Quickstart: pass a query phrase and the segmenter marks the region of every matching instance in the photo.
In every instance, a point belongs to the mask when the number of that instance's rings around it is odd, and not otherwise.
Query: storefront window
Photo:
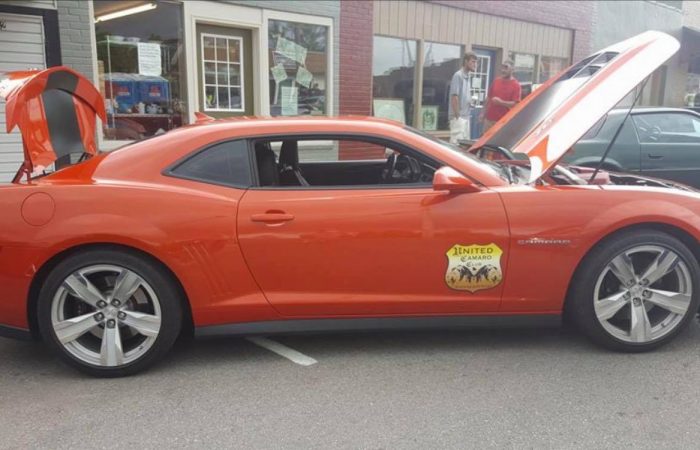
[[[164,132],[182,125],[187,113],[184,93],[185,85],[182,70],[183,44],[182,12],[181,3],[162,1],[135,8],[127,2],[117,1],[104,1],[94,2],[99,88],[105,99],[108,120],[104,125],[104,138],[114,140],[134,140]]]
[[[522,83],[534,83],[535,65],[535,55],[529,54],[510,52],[509,57],[514,63],[514,75],[517,80]]]
[[[421,122],[420,127],[426,131],[449,130],[449,120],[448,115],[450,82],[453,75],[460,67],[461,46],[427,42],[424,45],[424,57],[422,91]]]
[[[700,107],[700,84],[700,56],[694,56],[689,59],[688,74],[686,80],[686,88],[685,90],[686,94],[684,98],[684,106],[695,108]]]
[[[374,116],[387,118],[411,125],[413,125],[414,102],[413,98],[415,71],[416,41],[379,36],[375,36],[373,44],[373,112]]]
[[[522,90],[522,98],[524,98],[532,92],[533,85],[535,82],[535,65],[536,57],[535,55],[522,53],[510,52],[509,57],[514,63],[514,77],[520,82]]]
[[[540,59],[539,80],[539,83],[543,83],[552,77],[556,75],[562,71],[567,67],[568,61],[566,58],[562,58],[542,56]]]
[[[323,115],[327,113],[327,96],[329,79],[327,71],[328,65],[328,27],[324,26],[276,20],[269,20],[268,44],[270,96],[270,114],[274,116]]]

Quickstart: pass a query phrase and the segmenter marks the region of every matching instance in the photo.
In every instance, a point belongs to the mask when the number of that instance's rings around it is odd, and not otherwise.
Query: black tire
[[[171,349],[180,332],[183,318],[182,298],[180,293],[165,270],[155,263],[134,253],[108,249],[90,249],[70,256],[59,263],[50,273],[40,290],[37,308],[37,314],[40,331],[43,339],[60,358],[73,367],[89,375],[107,378],[133,375],[150,367],[163,358]],[[152,289],[157,294],[161,315],[160,328],[154,342],[146,352],[137,359],[126,364],[108,367],[88,363],[71,354],[58,339],[52,323],[52,303],[58,290],[69,275],[82,268],[104,264],[116,266],[128,269],[139,275]]]
[[[612,350],[626,352],[643,352],[652,350],[667,344],[686,328],[697,312],[700,301],[700,267],[696,259],[687,246],[671,235],[653,230],[641,229],[621,233],[604,240],[591,250],[582,262],[574,278],[569,294],[566,313],[582,332],[596,344]],[[596,314],[594,304],[595,287],[599,277],[604,269],[615,257],[623,252],[643,245],[654,245],[673,251],[689,269],[692,289],[690,305],[686,313],[673,330],[658,338],[645,343],[629,342],[618,338],[604,328]]]

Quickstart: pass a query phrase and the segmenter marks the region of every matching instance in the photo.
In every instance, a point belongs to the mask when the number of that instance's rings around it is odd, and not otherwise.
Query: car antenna
[[[589,180],[588,179],[588,184],[591,184],[600,170],[610,151],[621,131],[631,113],[632,110],[641,96],[641,92],[642,93],[650,77],[646,77],[642,83],[632,104],[627,111],[625,116],[607,147],[597,166],[593,172]]]

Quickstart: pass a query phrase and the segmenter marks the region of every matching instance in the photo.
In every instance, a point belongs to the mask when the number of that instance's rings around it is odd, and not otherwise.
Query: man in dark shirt
[[[521,98],[521,88],[519,83],[513,76],[513,68],[514,64],[510,59],[503,62],[501,69],[501,76],[495,79],[489,89],[487,98],[484,104],[485,106],[481,113],[479,118],[483,125],[483,131],[486,132],[492,125],[503,117]]]

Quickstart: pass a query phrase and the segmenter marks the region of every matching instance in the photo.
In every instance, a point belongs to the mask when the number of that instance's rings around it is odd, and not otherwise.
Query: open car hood
[[[19,171],[29,174],[34,170],[47,167],[60,157],[72,153],[96,154],[97,149],[95,138],[96,115],[106,121],[104,102],[99,92],[91,82],[77,72],[67,67],[60,66],[47,69],[5,73],[0,75],[0,96],[6,100],[6,130],[9,134],[18,125],[22,135],[24,150],[24,162]]]
[[[601,118],[656,69],[675,53],[679,47],[678,41],[669,35],[654,31],[649,31],[599,51],[570,67],[548,81],[518,104],[473,145],[474,149],[484,146],[505,148],[515,153],[524,153],[529,157],[531,166],[530,182],[537,180],[560,160],[563,155]]]

